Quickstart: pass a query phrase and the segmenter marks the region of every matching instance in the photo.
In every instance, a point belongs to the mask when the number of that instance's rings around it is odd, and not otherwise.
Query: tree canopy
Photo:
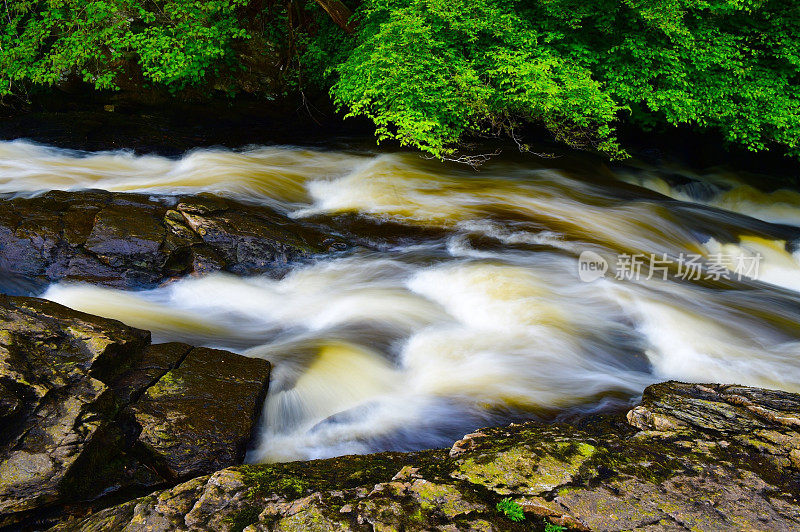
[[[11,0],[0,6],[0,96],[28,86],[55,85],[68,76],[79,76],[99,89],[114,89],[135,64],[145,81],[174,89],[211,83],[222,68],[234,71],[242,62],[241,44],[250,41],[263,51],[280,50],[285,60],[282,71],[287,90],[328,90],[337,106],[350,115],[370,117],[379,139],[395,139],[439,158],[456,155],[464,138],[476,135],[507,135],[521,142],[518,131],[526,124],[543,124],[556,138],[572,146],[596,150],[613,157],[625,155],[615,135],[615,127],[624,121],[645,128],[676,124],[720,131],[728,141],[755,151],[776,148],[800,157],[800,4],[794,0],[365,0],[358,4],[327,0],[293,0],[283,3],[266,0]]]

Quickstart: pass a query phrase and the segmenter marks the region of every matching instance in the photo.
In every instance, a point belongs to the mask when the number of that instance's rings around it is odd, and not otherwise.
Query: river
[[[280,146],[193,150],[177,159],[120,152],[82,153],[17,141],[0,143],[0,192],[32,194],[51,189],[98,189],[168,194],[207,192],[272,206],[294,217],[321,220],[346,214],[364,217],[401,231],[394,245],[333,255],[296,266],[282,278],[263,276],[245,278],[224,274],[178,280],[152,290],[127,292],[86,285],[60,283],[49,287],[42,297],[152,331],[157,341],[177,340],[223,348],[272,361],[274,368],[263,425],[247,457],[251,462],[295,460],[383,450],[410,450],[443,446],[478,427],[533,417],[548,419],[627,405],[650,383],[670,379],[748,384],[800,392],[800,251],[800,195],[759,176],[720,168],[698,173],[679,167],[657,167],[637,162],[611,166],[586,156],[497,158],[478,170],[424,159],[415,154],[322,150]]]

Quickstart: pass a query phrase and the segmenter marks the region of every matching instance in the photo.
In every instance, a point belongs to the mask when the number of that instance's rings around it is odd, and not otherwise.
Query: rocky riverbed
[[[668,382],[648,387],[639,405],[627,412],[582,417],[569,423],[530,422],[476,431],[445,449],[411,453],[386,453],[271,465],[241,465],[247,443],[261,410],[270,372],[270,363],[225,352],[179,344],[150,344],[149,333],[39,299],[1,296],[0,301],[0,419],[4,427],[0,451],[0,514],[8,529],[107,530],[497,530],[543,528],[545,523],[580,530],[669,529],[714,530],[788,530],[800,527],[800,395],[740,386]],[[524,521],[512,521],[495,506],[507,497],[521,508]]]
[[[680,199],[700,182],[646,180],[597,182],[596,175],[508,162],[473,175],[400,154],[359,155],[278,147],[233,151],[199,149],[176,160],[127,153],[83,154],[21,143],[5,143],[5,182],[0,204],[0,371],[0,530],[561,530],[790,530],[800,528],[800,396],[757,386],[796,391],[800,304],[797,298],[796,214],[787,207],[770,210],[784,195],[766,196],[759,210],[729,202],[728,181],[689,202]],[[577,279],[578,255],[586,246],[612,254],[634,249],[763,254],[763,277],[717,281],[604,279],[584,284]],[[686,384],[700,379],[752,385]]]

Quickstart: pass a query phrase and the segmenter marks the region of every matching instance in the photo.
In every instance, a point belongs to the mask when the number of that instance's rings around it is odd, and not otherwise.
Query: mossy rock
[[[386,453],[282,464],[240,466],[155,494],[158,504],[142,498],[134,507],[141,520],[124,530],[158,529],[163,530],[490,530],[622,530],[634,529],[749,530],[790,530],[800,528],[800,472],[791,457],[798,456],[800,395],[743,387],[668,382],[648,388],[641,403],[625,416],[590,416],[572,424],[531,422],[476,431],[455,443],[451,449],[411,453]],[[104,523],[122,522],[114,516],[130,513],[131,505],[114,506],[82,521],[62,523],[61,530],[111,530]],[[513,521],[496,506],[504,497],[523,511],[524,521]],[[156,523],[170,523],[163,529]]]

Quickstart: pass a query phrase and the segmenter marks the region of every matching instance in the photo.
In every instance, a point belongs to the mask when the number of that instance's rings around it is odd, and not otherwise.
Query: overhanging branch
[[[315,0],[329,15],[333,20],[334,22],[348,33],[352,34],[355,30],[355,24],[351,21],[352,13],[346,5],[339,0]]]

